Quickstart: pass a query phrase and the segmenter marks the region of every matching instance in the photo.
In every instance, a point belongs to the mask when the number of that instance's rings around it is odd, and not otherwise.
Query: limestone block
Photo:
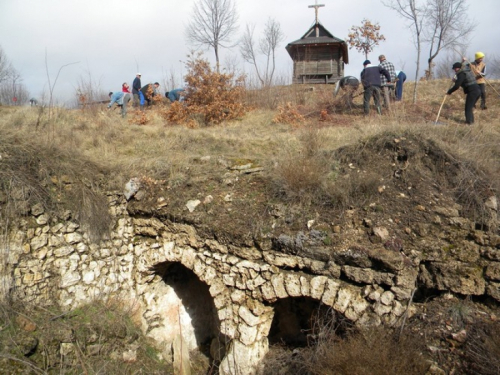
[[[95,275],[93,271],[83,272],[83,277],[82,279],[85,284],[89,284],[93,282],[95,278]]]
[[[485,276],[490,280],[496,281],[500,281],[500,262],[491,262],[486,268]]]
[[[209,266],[205,266],[205,268],[204,272],[201,277],[200,275],[200,280],[204,281],[206,284],[211,285],[214,279],[215,280],[218,276],[217,272],[214,267]]]
[[[342,270],[346,277],[350,280],[352,280],[358,283],[362,283],[369,284],[373,283],[373,275],[374,271],[372,269],[355,267],[347,265],[342,266]]]
[[[391,290],[394,294],[396,298],[396,299],[401,301],[410,299],[412,291],[411,289],[407,289],[402,287],[397,286],[393,286],[392,288],[391,286]]]
[[[376,303],[373,310],[377,315],[382,316],[391,312],[392,308],[392,306],[387,306],[382,304],[378,302],[379,303]]]
[[[224,335],[229,338],[234,338],[236,334],[237,330],[237,326],[232,319],[228,319],[226,320],[221,320],[220,331],[220,333]]]
[[[64,225],[62,223],[58,223],[54,225],[50,228],[50,230],[53,234],[54,232],[54,234],[59,232],[60,231],[64,228]]]
[[[48,223],[50,219],[49,215],[47,214],[42,214],[36,218],[36,223],[39,225],[44,225]]]
[[[45,259],[46,255],[47,255],[48,251],[47,247],[43,247],[35,254],[35,258],[36,257],[41,260]]]
[[[345,312],[352,298],[355,291],[351,289],[347,286],[343,286],[345,287],[340,288],[337,295],[337,298],[333,307],[336,311],[343,313]]]
[[[258,272],[261,270],[260,265],[254,262],[252,262],[248,260],[245,260],[238,262],[235,267],[242,268],[252,269]]]
[[[418,269],[416,268],[406,268],[396,275],[395,280],[395,285],[398,286],[409,289],[411,289],[415,286],[416,280],[418,276]]]
[[[277,274],[279,275],[274,275],[271,279],[271,283],[273,287],[275,293],[278,298],[286,298],[289,296],[288,295],[285,288],[284,279],[284,275],[282,274]]]
[[[68,222],[65,227],[64,229],[65,233],[71,233],[77,230],[80,226],[80,225],[74,222]]]
[[[325,276],[315,276],[317,277],[313,277],[310,281],[310,296],[315,299],[320,300],[323,294],[325,287],[325,283],[327,282],[328,278]]]
[[[393,314],[398,317],[402,316],[406,310],[406,307],[398,301],[396,300],[393,301],[392,312]]]
[[[240,306],[238,310],[238,314],[240,317],[248,326],[253,327],[260,323],[261,319],[253,314],[246,306]]]
[[[498,283],[490,282],[487,287],[486,290],[487,295],[491,296],[491,297],[500,302],[500,283]]]
[[[217,279],[212,280],[210,287],[209,286],[209,291],[212,297],[214,297],[220,294],[226,290],[225,286],[223,283],[220,278],[215,278]]]
[[[66,288],[77,284],[81,279],[81,275],[77,272],[67,272],[61,275],[60,288]]]
[[[273,313],[271,313],[267,315],[265,320],[261,320],[263,321],[258,325],[257,330],[257,335],[256,340],[258,340],[267,339],[272,323],[273,317]]]
[[[303,276],[300,276],[300,281],[301,295],[304,296],[310,296],[311,293],[310,288],[310,283],[309,279]]]
[[[214,298],[214,304],[217,309],[220,309],[225,306],[231,305],[230,300],[230,295],[220,294]]]
[[[77,244],[77,243],[82,241],[83,238],[81,234],[76,232],[70,232],[66,234],[65,233],[64,237],[67,243],[72,244]]]
[[[54,250],[54,255],[57,257],[65,257],[71,254],[75,251],[74,247],[70,246],[65,246]]]
[[[257,370],[268,350],[268,343],[267,339],[262,339],[251,345],[245,345],[237,340],[231,342],[231,344],[228,349],[226,356],[221,363],[219,370],[220,375],[232,375],[236,374],[243,375],[251,375],[258,373]]]
[[[247,288],[252,291],[257,288],[266,283],[266,280],[259,275],[257,275],[256,278],[252,279],[247,281]]]
[[[322,302],[326,305],[329,306],[333,306],[338,292],[340,287],[340,284],[334,280],[328,279],[325,285],[325,286],[324,292],[321,298]]]
[[[54,247],[59,247],[64,245],[65,244],[65,240],[63,235],[62,234],[58,234],[56,235],[51,235],[49,238],[49,246]]]
[[[274,289],[273,285],[269,282],[266,282],[266,283],[262,285],[260,289],[263,297],[266,301],[273,302],[277,299],[277,296],[274,290]]]
[[[365,313],[356,321],[356,325],[363,327],[378,326],[381,324],[381,320],[379,316],[375,313],[370,311],[365,311]]]
[[[35,237],[30,241],[31,251],[35,251],[48,244],[48,235],[44,234]]]
[[[297,297],[302,296],[301,290],[300,275],[293,273],[287,273],[285,276],[285,288],[289,296],[293,297]]]
[[[352,299],[350,303],[350,304],[349,308],[353,310],[358,317],[367,310],[370,305],[362,296],[361,294],[357,293],[356,293]]]
[[[262,255],[261,251],[254,247],[239,247],[231,246],[230,249],[231,252],[238,257],[250,260],[257,260],[262,259]]]
[[[250,326],[242,322],[238,325],[239,339],[239,341],[245,345],[250,345],[254,343],[256,339],[257,335],[257,327],[253,326]]]
[[[394,300],[394,295],[393,293],[389,291],[385,291],[381,296],[380,298],[380,302],[385,305],[388,306],[392,305],[392,303]]]
[[[88,252],[88,247],[85,243],[81,242],[76,245],[76,249],[78,253],[84,253]]]
[[[481,295],[484,293],[486,285],[483,275],[483,268],[478,266],[456,261],[449,261],[447,262],[434,262],[427,265],[421,265],[422,273],[429,272],[427,273],[433,276],[425,278],[426,286],[440,290],[450,290],[453,292],[465,295]]]
[[[222,277],[223,283],[228,286],[235,286],[235,283],[234,276],[229,274],[223,274]]]
[[[245,301],[246,297],[246,293],[244,291],[238,290],[236,290],[231,293],[231,301],[237,304],[241,304]]]
[[[368,294],[368,298],[371,300],[376,302],[379,301],[381,296],[384,291],[384,289],[380,287],[377,287]]]

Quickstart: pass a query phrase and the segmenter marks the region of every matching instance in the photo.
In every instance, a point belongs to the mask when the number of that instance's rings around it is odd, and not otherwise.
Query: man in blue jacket
[[[141,87],[141,73],[137,73],[132,86],[133,102],[135,107],[138,107],[140,104],[140,99],[141,91],[140,93]]]
[[[370,60],[365,60],[363,64],[364,68],[361,74],[361,81],[363,85],[364,89],[364,111],[365,115],[369,115],[370,105],[370,98],[373,97],[375,106],[379,115],[381,114],[380,100],[381,78],[381,74],[387,79],[387,83],[391,83],[391,77],[388,71],[379,65],[380,66],[375,66],[371,64]]]
[[[110,101],[107,108],[110,109],[113,105],[115,102],[120,108],[121,106],[121,114],[123,118],[126,116],[127,110],[127,104],[130,100],[131,98],[129,93],[125,93],[121,91],[116,91],[118,92],[111,92],[109,93]]]

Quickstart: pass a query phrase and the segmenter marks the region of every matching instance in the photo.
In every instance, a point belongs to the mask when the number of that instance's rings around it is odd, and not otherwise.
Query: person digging
[[[466,95],[465,108],[465,120],[466,124],[471,125],[474,123],[474,118],[473,109],[481,94],[481,91],[479,86],[474,75],[471,70],[468,64],[463,65],[459,62],[455,62],[452,67],[456,74],[456,78],[454,86],[448,90],[447,95],[450,95],[461,87]]]

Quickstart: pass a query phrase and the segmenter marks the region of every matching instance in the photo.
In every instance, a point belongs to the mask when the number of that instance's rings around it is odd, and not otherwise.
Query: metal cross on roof
[[[318,8],[326,6],[323,4],[318,4],[318,0],[315,0],[315,5],[310,5],[307,7],[311,8],[315,8],[315,23],[318,24]]]

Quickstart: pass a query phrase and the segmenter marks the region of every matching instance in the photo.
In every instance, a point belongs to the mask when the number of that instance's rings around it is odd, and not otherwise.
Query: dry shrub
[[[138,110],[138,111],[133,112],[133,117],[127,121],[129,121],[129,123],[139,125],[145,125],[149,123],[151,119],[150,118],[145,111]]]
[[[348,330],[345,336],[339,335],[327,327],[325,332],[320,335],[321,339],[312,345],[304,349],[289,350],[278,347],[276,354],[271,348],[270,355],[266,356],[264,374],[291,373],[298,375],[328,375],[337,374],[376,375],[425,374],[429,367],[426,356],[426,349],[423,337],[419,335],[399,335],[388,328],[378,327],[365,328],[361,330]]]
[[[273,119],[273,123],[278,123],[296,125],[302,124],[304,121],[304,116],[299,113],[298,109],[289,102],[282,106],[278,106],[278,113]]]
[[[464,350],[465,364],[465,373],[481,375],[495,375],[500,373],[500,323],[492,321],[488,322],[480,321],[475,323],[469,328]]]
[[[185,78],[187,85],[184,105],[189,115],[201,115],[201,122],[205,125],[218,124],[224,121],[238,118],[245,114],[246,109],[243,103],[244,93],[243,80],[244,76],[236,77],[232,74],[221,73],[213,71],[208,61],[197,56],[190,55],[186,64],[188,72]]]
[[[165,111],[161,112],[165,119],[171,123],[175,124],[179,124],[184,123],[188,121],[189,113],[188,108],[182,103],[177,101],[172,103]]]
[[[312,199],[316,199],[324,194],[325,184],[330,176],[331,168],[331,163],[321,151],[322,141],[320,133],[314,129],[307,129],[299,136],[300,148],[292,147],[284,152],[277,164],[277,169],[274,178],[275,194],[279,195],[288,200],[310,201]]]

